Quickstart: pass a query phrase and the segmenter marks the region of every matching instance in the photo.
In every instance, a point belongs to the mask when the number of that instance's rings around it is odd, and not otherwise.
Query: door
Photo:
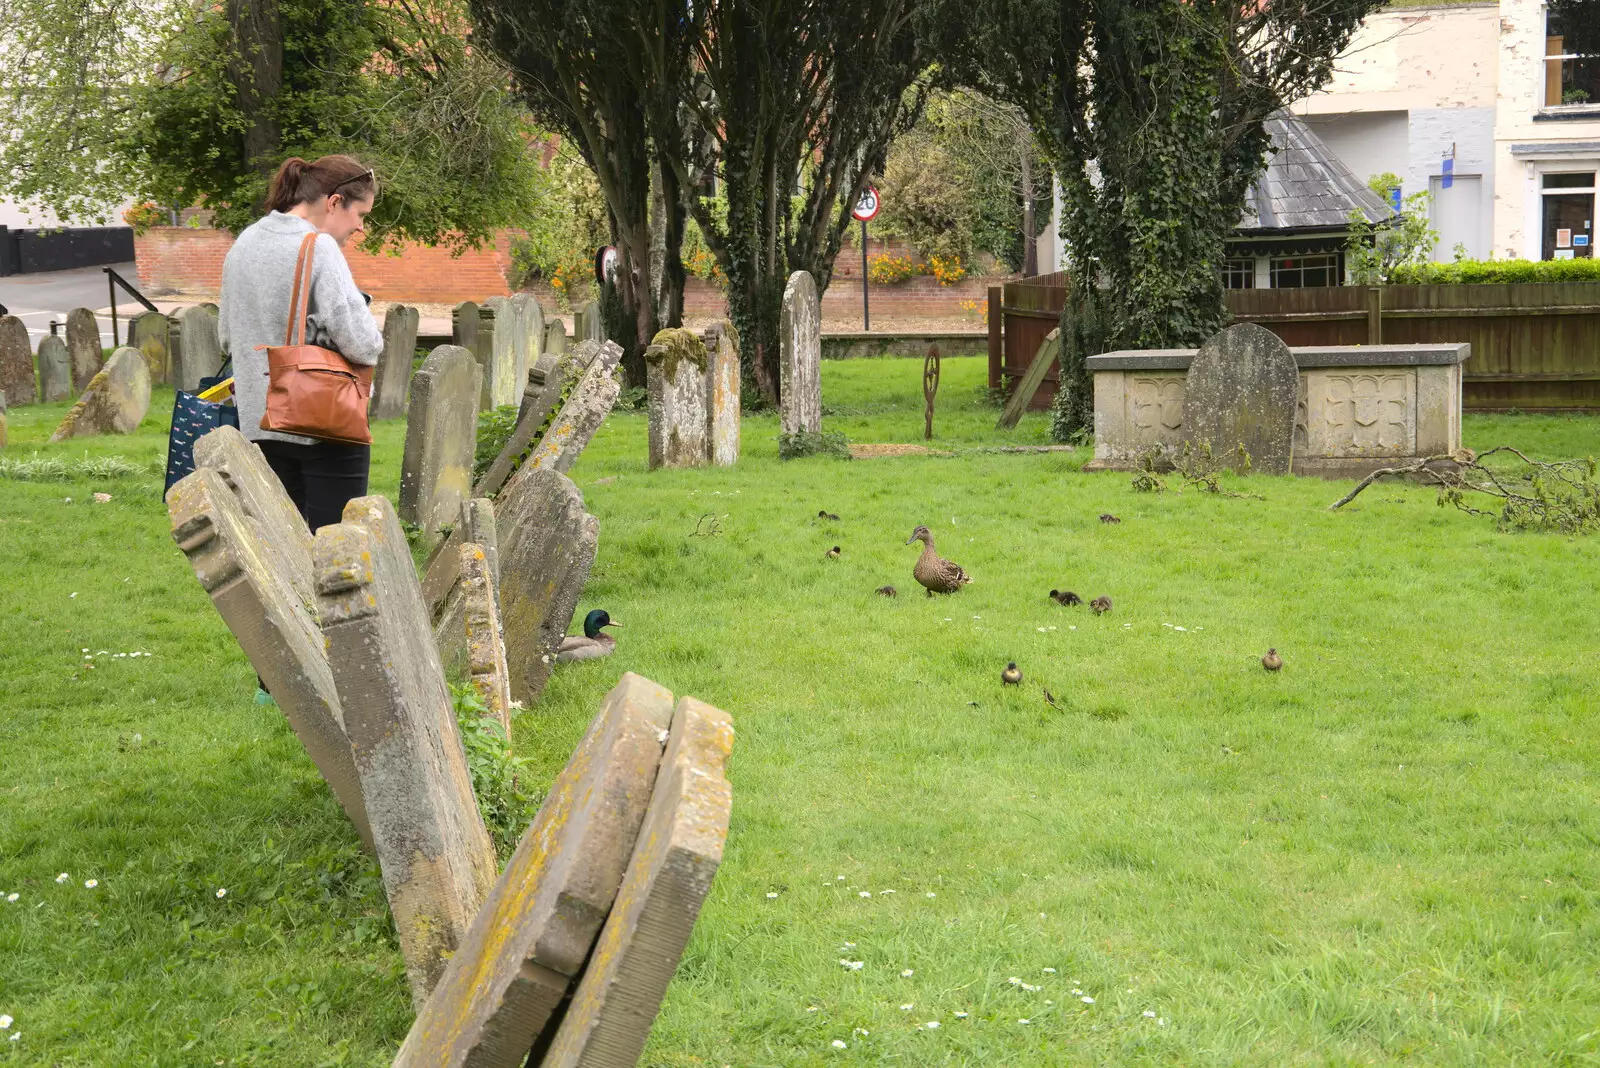
[[[1431,202],[1431,225],[1440,237],[1433,251],[1436,262],[1449,262],[1455,260],[1455,250],[1458,244],[1463,247],[1468,259],[1482,259],[1488,254],[1490,221],[1482,203],[1483,187],[1482,177],[1478,175],[1454,175],[1451,188],[1443,188],[1441,177],[1435,176],[1430,180]]]

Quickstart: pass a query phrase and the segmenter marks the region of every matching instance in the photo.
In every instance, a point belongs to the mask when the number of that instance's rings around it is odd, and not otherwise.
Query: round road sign
[[[853,210],[852,214],[855,219],[864,222],[869,221],[877,215],[881,207],[881,203],[878,191],[874,187],[868,186],[862,193]]]

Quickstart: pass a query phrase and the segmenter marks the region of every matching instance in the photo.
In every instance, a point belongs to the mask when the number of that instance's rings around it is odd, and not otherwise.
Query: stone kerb
[[[276,574],[283,577],[309,611],[315,610],[311,560],[312,537],[307,525],[257,445],[245,438],[238,428],[223,426],[209,431],[195,442],[194,453],[196,466],[218,470],[239,499],[246,513],[260,527],[266,552]]]
[[[0,316],[0,389],[6,393],[9,405],[13,408],[35,403],[38,397],[33,349],[24,323],[15,315]]]
[[[394,303],[387,309],[383,329],[384,346],[374,378],[370,414],[373,419],[392,419],[404,415],[407,407],[407,397],[413,368],[420,318],[418,308]]]
[[[520,481],[496,502],[496,523],[501,534],[499,606],[511,676],[511,697],[529,707],[537,701],[553,667],[555,653],[569,626],[597,552],[598,520],[585,512],[582,494],[566,475],[543,469]]]
[[[41,398],[46,403],[58,402],[69,399],[71,395],[71,376],[70,357],[65,341],[57,335],[46,335],[39,343],[37,357]]]
[[[335,795],[369,851],[373,849],[373,839],[338,696],[317,622],[274,557],[269,533],[247,513],[237,474],[231,484],[225,473],[202,466],[173,486],[167,498],[172,534],[219,613]]]
[[[710,364],[706,377],[707,397],[706,403],[709,415],[709,459],[714,466],[731,466],[737,463],[740,449],[741,411],[741,373],[737,334],[731,322],[725,320],[713,324],[705,333],[703,340],[708,351]]]
[[[163,384],[169,382],[171,353],[170,324],[166,316],[158,311],[146,311],[131,319],[128,324],[127,345],[140,351],[144,355],[152,383]]]
[[[151,382],[144,356],[136,349],[125,346],[116,350],[90,383],[48,440],[58,442],[73,437],[115,433],[128,434],[135,430],[148,411],[151,394]]]
[[[733,740],[733,726],[728,714],[687,696],[678,702],[643,826],[614,904],[540,1068],[629,1068],[639,1062],[652,1025],[722,859],[731,816],[732,792],[725,771]]]
[[[436,649],[404,532],[386,497],[355,498],[345,508],[343,522],[322,528],[315,536],[313,554],[321,624],[379,860],[415,1004],[422,1006],[496,879],[496,860],[492,843],[479,814],[448,687]]]
[[[432,352],[413,378],[402,465],[399,508],[401,517],[433,535],[455,519],[462,501],[470,495],[475,446],[481,371],[469,350],[457,345],[441,345]]]
[[[646,351],[648,414],[648,468],[702,466],[708,462],[710,449],[707,374],[708,356],[706,344],[689,330],[679,328],[660,331]]]
[[[395,1068],[520,1068],[582,968],[615,900],[648,810],[662,752],[662,739],[672,718],[672,694],[652,682],[629,672],[609,694],[569,762],[551,786],[546,799],[426,1005],[422,1007],[394,1063]]]
[[[790,275],[783,295],[780,325],[780,421],[782,434],[820,433],[821,418],[820,361],[821,357],[820,304],[814,280],[808,272],[796,271]]]
[[[172,329],[171,378],[176,388],[193,392],[198,390],[201,377],[216,376],[222,363],[222,354],[218,331],[217,312],[204,304],[181,309],[172,316]]]
[[[75,308],[68,313],[65,328],[66,341],[71,359],[73,389],[82,392],[102,366],[105,360],[98,324],[92,312],[84,308]]]

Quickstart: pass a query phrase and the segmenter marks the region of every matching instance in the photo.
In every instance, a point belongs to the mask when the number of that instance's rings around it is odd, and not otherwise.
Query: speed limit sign
[[[866,222],[874,218],[879,212],[881,205],[878,191],[874,187],[868,186],[862,193],[855,206],[852,213],[853,217],[859,221]]]

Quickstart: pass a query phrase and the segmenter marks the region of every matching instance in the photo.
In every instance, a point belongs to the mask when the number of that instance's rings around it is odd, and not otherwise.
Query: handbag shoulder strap
[[[284,345],[303,345],[308,308],[315,243],[318,233],[312,232],[305,235],[300,245],[295,269],[295,273]]]

